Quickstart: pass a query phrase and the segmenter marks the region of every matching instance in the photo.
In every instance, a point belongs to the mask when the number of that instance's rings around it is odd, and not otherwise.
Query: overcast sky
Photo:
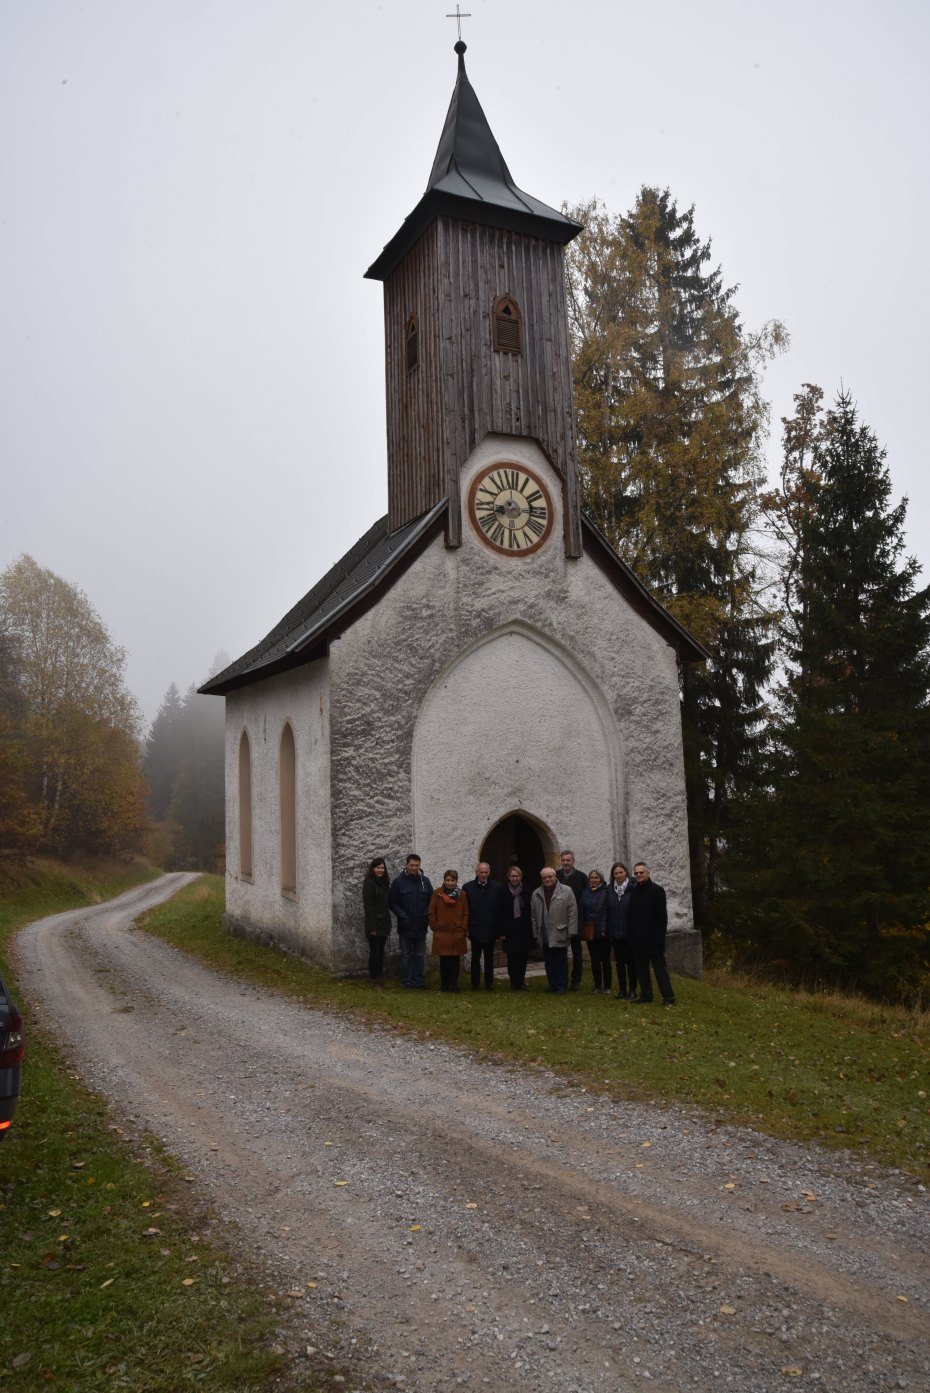
[[[423,193],[456,75],[448,0],[324,6],[311,0],[5,0],[0,10],[0,278],[1,569],[23,551],[84,589],[129,657],[128,680],[150,720],[169,684],[202,680],[218,648],[236,657],[257,640],[386,509],[382,288],[361,275]],[[551,204],[599,195],[614,213],[629,209],[641,184],[668,185],[712,246],[748,328],[780,317],[793,343],[765,379],[774,414],[770,458],[778,459],[778,421],[803,381],[817,381],[831,397],[842,379],[886,448],[896,495],[909,494],[908,545],[928,566],[927,337],[930,315],[927,64],[930,6],[923,0],[865,4],[852,0],[655,0],[648,5],[470,0],[465,28],[468,72],[518,185]]]

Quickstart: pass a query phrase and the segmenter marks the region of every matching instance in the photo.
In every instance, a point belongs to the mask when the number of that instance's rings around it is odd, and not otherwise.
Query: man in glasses
[[[652,973],[655,978],[664,1006],[675,1006],[675,998],[665,959],[665,942],[668,918],[665,890],[652,880],[648,866],[641,861],[634,864],[634,885],[631,893],[628,928],[631,947],[635,957],[639,984],[639,998],[634,1004],[646,1004],[653,1001]]]

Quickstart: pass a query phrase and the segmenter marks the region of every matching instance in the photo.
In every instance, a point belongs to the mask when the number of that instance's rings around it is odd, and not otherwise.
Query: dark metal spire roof
[[[443,214],[567,244],[581,229],[578,223],[519,189],[514,182],[466,72],[464,63],[465,43],[460,40],[454,45],[458,58],[458,75],[425,195],[365,275],[384,281],[434,218]]]

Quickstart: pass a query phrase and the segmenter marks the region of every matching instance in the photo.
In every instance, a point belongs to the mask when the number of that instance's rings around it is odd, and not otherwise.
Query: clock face
[[[481,474],[473,481],[468,494],[468,511],[473,524],[486,543],[496,551],[511,556],[526,555],[535,551],[547,540],[553,525],[553,505],[544,482],[526,468],[510,463],[497,465]]]

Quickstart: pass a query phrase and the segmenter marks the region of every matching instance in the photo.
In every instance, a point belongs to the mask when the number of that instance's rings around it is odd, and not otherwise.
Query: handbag
[[[582,925],[580,936],[583,942],[588,942],[593,941],[595,936],[595,927],[593,921],[588,921]]]

